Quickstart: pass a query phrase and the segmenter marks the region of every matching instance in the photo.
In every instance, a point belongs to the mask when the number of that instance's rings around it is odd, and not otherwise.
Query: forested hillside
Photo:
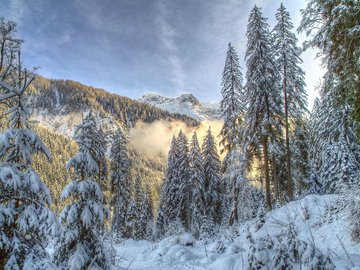
[[[65,120],[66,126],[70,130],[81,121],[81,116],[84,111],[92,110],[100,115],[100,117],[105,119],[110,118],[114,124],[119,124],[126,128],[131,128],[139,121],[150,123],[157,120],[164,120],[173,121],[177,120],[185,122],[187,125],[194,126],[198,125],[197,121],[187,116],[178,114],[170,113],[147,104],[136,101],[129,98],[110,93],[102,89],[98,89],[90,86],[86,86],[78,82],[63,80],[52,80],[37,76],[29,90],[29,100],[31,108],[33,109],[36,117],[39,117],[50,125],[57,121],[58,126],[53,126],[56,130]],[[61,116],[62,121],[58,119]]]
[[[360,198],[359,90],[359,44],[360,1],[342,0],[310,0],[305,9],[301,11],[302,19],[297,31],[285,6],[281,3],[274,14],[275,22],[270,26],[262,8],[254,5],[248,17],[244,63],[239,57],[234,43],[228,43],[222,75],[220,108],[222,121],[198,121],[188,116],[170,113],[137,101],[72,81],[46,79],[36,74],[37,69],[27,69],[22,62],[22,39],[18,38],[16,24],[0,17],[0,269],[11,270],[213,269],[246,270],[275,269],[358,270],[360,266]],[[318,87],[319,95],[310,113],[303,65],[302,52],[310,47],[316,48],[326,70]],[[180,103],[169,100],[170,107],[188,102],[198,108],[200,104],[192,94],[180,95]],[[179,83],[184,75],[179,64],[180,58],[170,56],[174,68],[179,74],[175,81]],[[164,39],[171,39],[175,32],[169,25],[160,20],[167,33]],[[300,48],[297,32],[305,32],[308,41]],[[166,40],[167,49],[180,55],[172,41]],[[150,99],[158,103],[167,98],[151,95]],[[242,65],[246,66],[246,73],[242,74]]]

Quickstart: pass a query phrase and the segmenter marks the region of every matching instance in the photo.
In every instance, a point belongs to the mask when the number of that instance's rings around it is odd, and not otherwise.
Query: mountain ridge
[[[218,103],[203,103],[198,100],[193,94],[189,93],[182,94],[176,97],[166,97],[158,93],[154,92],[150,92],[143,95],[137,100],[144,103],[148,104],[167,111],[171,113],[177,113],[185,115],[194,118],[199,121],[210,120],[221,120],[221,114],[220,107]]]

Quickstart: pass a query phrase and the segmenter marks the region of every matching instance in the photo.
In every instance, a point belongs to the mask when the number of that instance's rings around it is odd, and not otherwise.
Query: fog
[[[218,145],[219,142],[219,135],[223,122],[218,120],[202,122],[199,127],[189,127],[181,121],[172,121],[160,120],[150,124],[142,122],[138,122],[135,127],[130,130],[129,133],[130,142],[137,151],[153,155],[162,155],[167,157],[172,137],[177,135],[180,129],[185,133],[189,140],[190,140],[194,131],[198,132],[197,133],[200,145],[201,145],[208,129],[210,127]]]

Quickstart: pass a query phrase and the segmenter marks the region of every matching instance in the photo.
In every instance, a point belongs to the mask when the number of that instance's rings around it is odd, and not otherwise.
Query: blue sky
[[[271,29],[275,22],[275,13],[281,2],[276,0],[117,0],[0,0],[0,15],[18,23],[18,35],[26,41],[23,47],[23,56],[26,66],[40,66],[39,74],[52,78],[71,79],[136,99],[148,91],[156,92],[168,96],[173,96],[186,92],[190,92],[203,101],[220,101],[221,77],[228,41],[232,42],[240,57],[243,75],[245,66],[244,57],[246,46],[245,32],[249,13],[255,4],[263,8],[264,15],[269,18]],[[314,87],[318,82],[322,72],[318,61],[314,60],[315,52],[309,51],[303,55],[310,105],[315,97]],[[282,0],[292,17],[296,28],[299,24],[301,16],[299,9],[306,7],[306,0]]]

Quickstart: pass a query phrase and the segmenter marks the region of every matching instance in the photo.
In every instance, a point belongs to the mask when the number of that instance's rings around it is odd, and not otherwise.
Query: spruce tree
[[[109,211],[104,205],[104,196],[98,183],[96,177],[99,171],[99,168],[95,158],[94,150],[97,128],[95,120],[90,112],[80,125],[76,127],[74,140],[78,143],[79,151],[74,157],[69,160],[66,166],[69,171],[71,168],[75,179],[65,187],[61,196],[62,200],[70,199],[68,204],[61,213],[60,218],[65,228],[64,232],[60,239],[54,256],[56,264],[62,269],[110,269],[110,261],[103,245],[98,236],[98,226],[103,223],[105,219],[109,217]]]
[[[133,186],[130,174],[131,163],[128,151],[128,140],[123,130],[120,127],[110,148],[111,184],[111,193],[113,194],[112,203],[113,212],[112,227],[112,231],[118,234],[122,237],[131,237],[133,233],[128,231],[127,221],[128,219],[128,213],[132,197]]]
[[[204,171],[202,163],[202,158],[201,151],[197,137],[196,131],[194,133],[190,145],[190,156],[189,154],[190,162],[190,180],[192,189],[191,211],[191,230],[196,237],[200,237],[201,228],[206,211],[205,198],[205,178]]]
[[[134,238],[139,240],[140,239],[144,239],[151,236],[152,232],[152,224],[153,219],[152,210],[152,203],[149,197],[148,190],[143,189],[141,186],[140,176],[136,176],[135,187],[136,217],[134,229]]]
[[[270,41],[269,27],[259,8],[255,6],[250,14],[246,33],[248,40],[247,44],[246,59],[247,68],[246,77],[247,81],[245,86],[248,103],[248,108],[245,116],[244,141],[245,150],[249,158],[249,164],[256,156],[260,156],[262,162],[261,169],[264,175],[266,202],[268,208],[272,209],[272,202],[270,184],[270,158],[272,154],[276,155],[279,136],[281,133],[281,120],[283,115],[281,105],[281,95],[278,81],[279,79]]]
[[[204,172],[204,176],[205,198],[207,208],[206,211],[208,219],[215,224],[220,224],[222,219],[222,198],[223,196],[221,188],[222,187],[220,179],[220,161],[216,145],[215,140],[211,132],[210,126],[203,141],[202,148],[202,155]]]
[[[177,195],[180,203],[177,209],[178,213],[177,216],[183,225],[185,230],[189,230],[191,225],[191,202],[192,198],[191,194],[192,190],[190,175],[189,154],[188,144],[187,139],[185,134],[180,129],[178,136],[177,143],[178,141],[177,149],[178,153],[177,174],[175,181],[179,183],[179,191]]]
[[[360,93],[358,90],[360,87],[360,81],[359,64],[360,52],[359,48],[360,38],[358,27],[360,16],[359,11],[360,5],[359,1],[347,0],[321,1],[323,0],[310,0],[302,13],[302,20],[298,31],[304,31],[310,39],[306,43],[307,47],[310,46],[320,49],[320,53],[329,73],[338,78],[339,87],[332,89],[334,96],[335,106],[344,105],[346,102],[352,109],[352,116],[354,121],[360,122]]]
[[[291,128],[301,128],[304,124],[305,113],[307,112],[307,105],[304,78],[304,72],[299,65],[303,62],[300,57],[301,50],[297,45],[298,40],[292,31],[293,27],[290,16],[282,3],[276,14],[277,23],[273,30],[274,50],[275,57],[281,81],[282,95],[284,107],[285,147],[286,145],[286,164],[287,186],[287,193],[290,200],[293,198],[294,190],[294,181],[293,177],[294,163],[295,159],[291,150],[295,147],[290,146],[302,138],[297,138],[296,135],[300,135],[299,132],[293,134],[291,143],[290,138],[292,132]],[[301,156],[296,157],[301,159]]]
[[[225,65],[222,76],[222,88],[221,92],[222,96],[222,100],[220,104],[220,108],[222,112],[222,116],[224,123],[220,133],[221,140],[219,144],[222,145],[221,153],[225,151],[228,153],[233,149],[240,139],[240,134],[239,134],[241,122],[243,120],[245,108],[244,103],[244,96],[242,82],[242,75],[240,68],[238,56],[233,46],[229,42]]]
[[[8,117],[7,129],[0,133],[0,192],[1,196],[0,207],[0,268],[5,270],[30,268],[37,269],[55,269],[50,260],[45,248],[48,237],[57,235],[59,228],[55,215],[49,209],[51,202],[50,191],[32,167],[34,153],[43,154],[49,161],[52,155],[41,139],[32,129],[30,119],[30,112],[26,105],[25,95],[35,77],[34,72],[21,68],[20,49],[21,41],[15,38],[16,25],[11,22],[6,22],[0,17],[0,45],[2,49],[0,56],[0,107],[6,111],[1,114]]]
[[[177,137],[173,136],[168,156],[168,162],[164,180],[163,183],[160,194],[161,193],[160,204],[157,217],[156,226],[157,236],[163,236],[168,230],[169,224],[176,221],[178,212],[177,210],[180,202],[178,196],[180,186],[177,180],[176,182],[177,176],[178,164]]]
[[[358,176],[360,175],[360,147],[356,139],[355,128],[356,124],[351,117],[353,109],[346,104],[339,106],[335,105],[336,101],[336,96],[331,88],[335,88],[339,86],[340,82],[335,78],[329,74],[325,78],[321,94],[322,98],[319,104],[314,115],[312,115],[311,125],[312,131],[310,136],[312,145],[310,155],[312,169],[316,175],[321,185],[322,191],[326,193],[331,193],[338,192],[359,182]]]
[[[154,225],[153,206],[153,202],[151,198],[151,195],[148,189],[147,190],[142,192],[144,192],[143,200],[140,206],[140,218],[143,229],[145,233],[144,238],[148,238],[148,239],[153,236]]]

